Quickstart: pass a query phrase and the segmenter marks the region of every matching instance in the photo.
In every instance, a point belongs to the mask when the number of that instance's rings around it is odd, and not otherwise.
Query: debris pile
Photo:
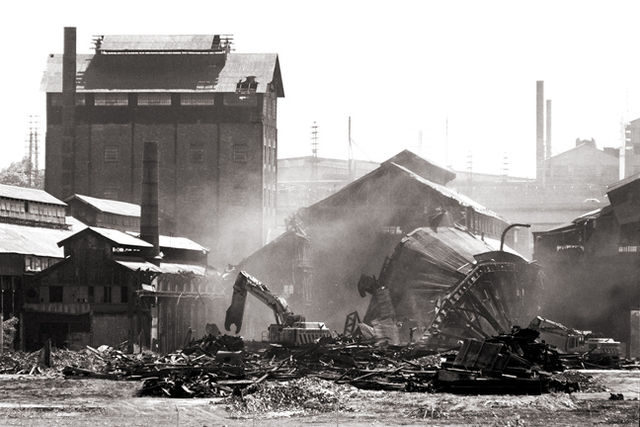
[[[42,350],[35,351],[30,353],[11,351],[6,351],[0,358],[0,374],[55,374],[63,371],[69,366],[73,366],[93,372],[102,370],[104,365],[104,361],[98,358],[88,350],[74,351],[63,349],[54,349],[51,353],[51,367],[46,367],[42,362]]]
[[[361,389],[415,392],[444,391],[468,393],[521,393],[538,394],[553,391],[602,391],[602,386],[590,377],[579,373],[552,374],[563,370],[557,352],[537,338],[538,334],[535,330],[514,328],[511,334],[503,334],[482,341],[466,339],[459,351],[435,354],[418,345],[405,346],[379,345],[346,337],[325,338],[317,343],[294,347],[243,342],[239,337],[210,335],[192,342],[176,353],[162,356],[151,353],[130,355],[106,346],[95,349],[88,347],[83,356],[62,371],[66,377],[89,377],[122,380],[144,380],[139,395],[170,397],[236,397],[228,403],[238,412],[260,410],[259,404],[277,411],[278,402],[250,397],[272,394],[307,409],[316,404],[321,412],[331,402],[325,397],[306,397],[296,391],[298,386],[325,384],[327,380],[337,387],[350,385]]]
[[[239,416],[249,413],[291,411],[313,413],[322,413],[345,409],[347,401],[352,390],[351,388],[343,385],[337,385],[332,382],[311,378],[302,378],[289,381],[260,384],[252,394],[244,395],[232,395],[225,400],[228,411]]]
[[[17,328],[19,321],[17,317],[12,317],[2,322],[3,334],[3,351],[12,351],[14,347],[15,338],[17,333]]]
[[[552,373],[564,370],[557,352],[548,345],[537,340],[539,333],[531,329],[514,327],[510,334],[503,334],[481,341],[467,338],[452,363],[446,363],[437,374],[435,385],[438,390],[465,393],[497,393],[538,394],[550,391]],[[568,391],[573,391],[574,385],[569,385]]]

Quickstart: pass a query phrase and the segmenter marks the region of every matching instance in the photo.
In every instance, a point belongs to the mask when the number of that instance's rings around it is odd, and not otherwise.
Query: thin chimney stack
[[[545,157],[544,136],[544,81],[537,81],[536,84],[536,180],[540,183],[544,183],[544,161]]]
[[[141,239],[153,245],[153,249],[149,257],[157,259],[160,253],[159,242],[159,209],[158,205],[159,193],[159,164],[158,143],[154,141],[148,141],[144,143],[143,154],[143,166],[142,189],[140,235]]]

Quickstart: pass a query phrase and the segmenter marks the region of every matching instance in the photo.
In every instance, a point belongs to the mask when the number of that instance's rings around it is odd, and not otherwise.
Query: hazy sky
[[[504,153],[509,156],[511,175],[534,176],[535,170],[535,80],[545,80],[545,98],[553,100],[553,154],[572,148],[576,138],[594,138],[599,146],[620,146],[622,120],[640,118],[640,57],[637,53],[640,2],[622,1],[349,1],[206,1],[152,2],[111,0],[100,2],[72,1],[14,2],[3,8],[0,43],[3,56],[2,81],[2,152],[0,168],[24,155],[29,114],[39,114],[44,124],[44,95],[38,90],[48,53],[62,53],[64,26],[77,26],[78,53],[90,52],[93,34],[234,34],[236,52],[275,52],[279,54],[286,97],[279,101],[279,158],[310,154],[311,124],[318,122],[321,156],[347,158],[347,117],[352,116],[356,158],[381,161],[406,147],[443,164],[464,170],[471,155],[474,171],[502,173]],[[445,131],[448,117],[448,139]]]

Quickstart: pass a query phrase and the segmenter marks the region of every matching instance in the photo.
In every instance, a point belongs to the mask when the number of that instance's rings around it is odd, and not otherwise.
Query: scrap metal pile
[[[538,305],[536,299],[540,289],[539,267],[510,252],[495,250],[485,241],[460,228],[454,227],[418,228],[403,238],[383,265],[379,277],[363,276],[358,285],[361,296],[371,295],[369,307],[363,321],[372,327],[377,337],[384,337],[397,344],[410,342],[414,339],[421,339],[424,344],[435,350],[455,347],[460,340],[465,338],[484,339],[509,331],[513,325],[523,325],[532,318]]]
[[[324,339],[317,343],[298,347],[288,347],[258,343],[243,343],[239,337],[210,335],[193,342],[184,349],[173,354],[161,356],[150,353],[128,355],[111,348],[89,351],[104,362],[97,370],[68,366],[62,371],[66,377],[88,377],[143,381],[139,396],[187,397],[235,396],[241,400],[253,393],[264,393],[279,383],[296,384],[303,379],[325,380],[337,385],[349,385],[362,389],[420,392],[448,391],[459,392],[478,392],[477,388],[491,385],[492,392],[510,392],[541,393],[551,391],[572,391],[580,389],[579,381],[568,377],[555,381],[552,373],[563,369],[556,354],[549,346],[535,340],[537,332],[526,329],[493,338],[484,342],[472,340],[465,342],[460,352],[434,354],[419,346],[376,345],[343,337]],[[527,384],[526,388],[514,389],[513,384]]]

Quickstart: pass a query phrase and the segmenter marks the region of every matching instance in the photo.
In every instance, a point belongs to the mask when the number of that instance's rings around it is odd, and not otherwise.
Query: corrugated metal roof
[[[168,236],[160,235],[159,238],[159,244],[161,248],[169,248],[189,250],[205,252],[209,252],[209,249],[204,247],[197,243],[185,237]]]
[[[205,276],[206,271],[206,267],[197,265],[174,263],[167,263],[161,262],[160,266],[157,266],[149,262],[143,261],[116,260],[117,263],[133,271],[149,271],[159,273],[169,274],[192,273],[198,276]]]
[[[0,184],[0,197],[31,201],[56,205],[62,206],[66,206],[66,204],[43,190],[32,188],[22,187],[10,185]]]
[[[249,76],[255,76],[257,84],[256,93],[267,93],[267,84],[274,82],[278,96],[284,96],[277,54],[251,54],[229,53],[224,61],[224,55],[180,54],[114,55],[77,55],[76,65],[77,69],[77,92],[103,92],[107,91],[120,92],[169,91],[235,93],[239,81],[244,80]],[[62,93],[62,54],[51,54],[48,59],[47,68],[42,79],[41,90],[48,93]]]
[[[94,232],[109,240],[117,245],[138,248],[152,248],[151,244],[126,233],[114,229],[110,229],[99,227],[88,227],[78,232],[77,232],[58,242],[58,246],[63,246],[67,240],[74,238],[80,234],[88,231],[89,230]]]
[[[74,231],[67,230],[2,223],[0,223],[0,253],[11,253],[59,258],[64,258],[64,252],[62,248],[58,247],[57,243],[71,236]]]
[[[102,212],[107,213],[125,216],[140,217],[141,213],[140,205],[119,201],[92,197],[78,194],[75,194],[66,199],[67,202],[75,198],[76,198],[94,207]]]
[[[124,246],[138,247],[147,248],[153,247],[153,245],[145,241],[118,230],[99,227],[87,227],[97,233],[117,244]]]
[[[159,246],[162,248],[169,248],[187,250],[197,251],[202,252],[209,252],[209,249],[204,247],[190,239],[182,237],[159,235]],[[140,237],[140,233],[138,232],[129,231],[126,233],[138,238]]]
[[[397,168],[412,179],[438,192],[443,196],[452,199],[464,207],[471,207],[478,213],[498,219],[504,222],[508,222],[506,220],[494,212],[468,197],[440,184],[435,183],[424,178],[404,167],[393,163],[389,164]]]
[[[198,265],[185,264],[173,263],[167,263],[161,262],[160,267],[163,273],[169,274],[192,273],[199,276],[205,276],[206,271],[206,267]]]
[[[212,50],[214,46],[214,41],[215,35],[105,35],[100,44],[100,51],[170,51],[174,50],[185,51],[193,50],[198,51]]]
[[[146,271],[150,271],[159,273],[163,273],[161,269],[155,265],[149,262],[143,261],[132,261],[116,260],[117,263],[133,271],[139,271],[137,270]]]
[[[217,83],[215,87],[215,92],[235,92],[239,81],[244,79],[248,76],[255,76],[255,80],[258,84],[255,92],[262,93],[266,93],[268,84],[274,80],[274,74],[279,66],[278,63],[278,58],[276,54],[230,54],[225,64],[218,77]]]

